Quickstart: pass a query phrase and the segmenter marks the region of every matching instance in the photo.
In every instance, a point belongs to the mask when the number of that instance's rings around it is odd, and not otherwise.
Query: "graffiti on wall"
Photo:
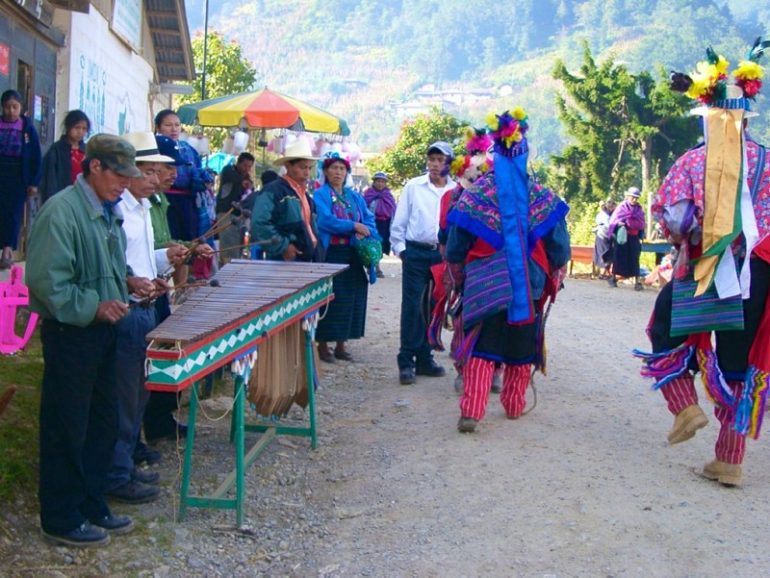
[[[122,96],[114,96],[116,80],[110,77],[106,69],[98,62],[82,53],[79,59],[78,101],[77,107],[84,111],[91,120],[93,133],[105,132],[121,134],[134,130],[137,125],[135,112],[132,106],[129,92],[125,91]],[[112,87],[112,91],[108,91],[108,87]]]
[[[79,88],[78,107],[91,119],[92,132],[97,133],[105,131],[106,111],[106,96],[107,72],[95,61],[82,54],[79,59],[80,63],[78,84]]]

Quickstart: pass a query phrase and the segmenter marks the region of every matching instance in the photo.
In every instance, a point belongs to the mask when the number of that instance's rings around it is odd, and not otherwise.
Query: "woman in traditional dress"
[[[608,282],[611,287],[617,287],[617,277],[635,278],[635,291],[642,291],[642,286],[640,275],[641,238],[643,238],[646,225],[644,211],[639,202],[642,192],[636,187],[630,187],[625,194],[625,200],[614,210],[610,219],[608,234],[613,241],[613,258],[612,273]]]
[[[334,299],[328,306],[324,317],[319,323],[316,333],[319,356],[322,361],[333,364],[336,359],[351,361],[352,357],[346,349],[346,341],[363,337],[364,333],[369,279],[356,247],[357,242],[369,237],[379,240],[373,215],[369,210],[363,197],[344,184],[351,170],[349,161],[333,152],[325,156],[322,167],[325,183],[314,194],[317,217],[317,226],[319,241],[326,252],[325,261],[349,265],[348,269],[333,278]],[[333,354],[327,344],[331,341],[337,342]]]
[[[16,90],[6,90],[1,97],[2,115],[0,119],[0,243],[2,247],[2,254],[0,258],[0,269],[7,269],[13,264],[13,251],[16,249],[22,222],[26,196],[36,196],[41,172],[41,151],[37,133],[31,120],[22,113],[22,97]]]
[[[171,187],[165,192],[169,201],[167,217],[172,238],[179,240],[188,241],[195,239],[204,232],[208,227],[201,229],[198,207],[205,199],[208,194],[206,190],[206,184],[213,182],[213,178],[203,169],[200,156],[196,150],[186,142],[180,139],[181,133],[181,124],[178,115],[170,109],[166,109],[159,112],[155,118],[155,128],[156,134],[169,137],[177,144],[179,155],[186,164],[177,167],[177,177]]]
[[[58,141],[52,145],[43,157],[42,177],[40,185],[41,200],[43,204],[52,196],[75,182],[78,175],[82,173],[82,168],[81,164],[85,157],[85,146],[84,139],[90,131],[91,127],[90,118],[82,111],[77,109],[68,112],[63,121],[64,132]]]
[[[608,198],[607,200],[601,203],[599,212],[596,216],[594,229],[595,235],[595,239],[593,255],[593,263],[595,267],[600,273],[600,279],[609,279],[612,262],[612,243],[609,234],[609,226],[611,216],[616,207],[616,203],[612,198]]]
[[[364,191],[364,197],[368,207],[375,216],[377,231],[382,240],[382,245],[383,255],[387,255],[391,252],[390,241],[390,227],[396,208],[396,202],[389,187],[387,186],[388,176],[383,172],[376,172],[373,177],[372,186],[368,188]],[[377,276],[381,278],[385,275],[378,266],[376,272]]]

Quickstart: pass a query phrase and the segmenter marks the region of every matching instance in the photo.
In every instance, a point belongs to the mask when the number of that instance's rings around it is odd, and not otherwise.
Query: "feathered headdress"
[[[706,60],[697,63],[695,72],[689,74],[672,71],[670,78],[670,89],[681,92],[707,106],[722,108],[744,108],[749,111],[749,103],[744,99],[754,99],[762,87],[763,67],[758,63],[770,45],[770,41],[763,41],[759,36],[748,53],[746,60],[741,61],[733,73],[734,85],[741,90],[742,98],[732,98],[732,91],[728,91],[729,63],[724,56],[717,54],[710,45],[706,51]]]
[[[492,139],[487,133],[486,128],[480,128],[466,127],[463,134],[465,141],[466,154],[455,158],[451,165],[450,170],[452,175],[459,178],[465,176],[474,181],[479,175],[488,172],[492,166],[492,162],[491,158],[487,158],[487,153],[493,143]],[[469,174],[469,169],[474,169],[470,171],[473,175]],[[480,155],[484,155],[483,160]]]
[[[487,117],[487,123],[494,142],[494,152],[510,158],[527,152],[527,147],[525,135],[529,127],[527,115],[523,108],[517,107],[510,111],[506,111],[501,114],[490,113]]]

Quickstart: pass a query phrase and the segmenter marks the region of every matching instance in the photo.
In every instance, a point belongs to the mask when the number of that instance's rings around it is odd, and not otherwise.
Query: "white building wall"
[[[92,134],[101,132],[120,134],[132,131],[152,130],[149,96],[153,75],[153,67],[111,31],[108,22],[100,12],[92,8],[89,14],[76,13],[57,10],[54,24],[67,34],[66,45],[59,54],[59,73],[56,122],[59,126],[67,111],[73,109],[81,109],[90,117],[92,125]]]

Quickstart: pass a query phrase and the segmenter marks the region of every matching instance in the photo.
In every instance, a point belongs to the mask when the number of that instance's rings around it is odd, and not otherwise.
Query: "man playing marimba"
[[[97,134],[89,140],[83,165],[84,171],[74,184],[55,195],[43,207],[37,216],[30,235],[25,279],[30,291],[30,308],[43,318],[41,333],[45,366],[42,387],[40,417],[40,466],[39,483],[40,517],[43,536],[53,544],[78,547],[103,545],[109,542],[108,532],[125,533],[134,526],[130,517],[112,515],[104,497],[104,487],[116,436],[117,411],[115,397],[116,323],[128,314],[125,258],[126,240],[121,226],[122,214],[116,205],[130,178],[142,175],[135,165],[135,149],[127,142],[113,135]]]
[[[173,244],[166,248],[154,250],[154,236],[149,197],[154,194],[159,182],[160,163],[171,163],[174,159],[159,154],[153,133],[128,133],[122,137],[137,149],[136,164],[143,176],[130,179],[129,187],[121,194],[121,207],[124,218],[123,227],[127,240],[126,260],[129,271],[128,283],[131,303],[128,314],[117,323],[116,391],[118,407],[118,437],[114,447],[112,465],[108,474],[107,496],[118,501],[135,504],[151,501],[159,498],[158,473],[136,468],[133,458],[149,393],[144,387],[145,337],[158,323],[153,299],[168,290],[167,282],[159,277],[159,272],[167,270],[172,263],[181,265],[188,251],[183,245]]]
[[[307,187],[317,160],[313,155],[306,140],[299,140],[285,150],[284,156],[273,162],[277,165],[284,165],[286,172],[282,177],[265,186],[255,201],[252,216],[251,239],[271,241],[263,247],[269,259],[289,261],[313,261],[318,243],[314,220],[314,208],[312,199],[307,195]]]

